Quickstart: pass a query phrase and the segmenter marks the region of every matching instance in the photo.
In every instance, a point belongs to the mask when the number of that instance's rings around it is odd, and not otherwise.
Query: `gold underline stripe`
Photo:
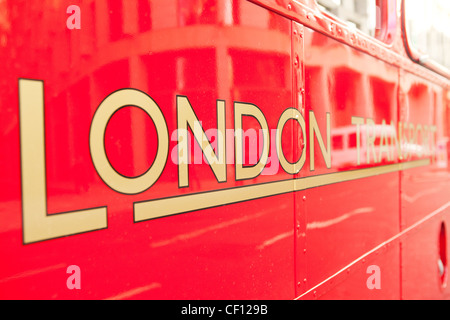
[[[295,192],[329,185],[357,180],[426,166],[430,165],[430,159],[421,160],[369,168],[307,177],[240,187],[210,191],[199,193],[152,200],[134,203],[134,221],[138,222],[206,209],[247,201]]]

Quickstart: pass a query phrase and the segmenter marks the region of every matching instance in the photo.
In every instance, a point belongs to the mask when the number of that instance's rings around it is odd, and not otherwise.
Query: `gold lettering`
[[[236,159],[235,163],[236,173],[236,180],[246,180],[255,178],[261,174],[267,164],[270,146],[270,138],[268,125],[263,113],[256,105],[235,102],[234,106],[235,112],[235,155]],[[261,127],[263,135],[263,147],[259,162],[255,165],[251,167],[244,167],[243,164],[244,161],[243,156],[243,137],[242,120],[243,116],[250,116],[256,119]]]
[[[276,145],[277,143],[277,152],[280,163],[282,167],[286,173],[294,175],[298,173],[303,167],[306,161],[306,148],[303,148],[302,154],[299,160],[295,163],[291,163],[287,161],[284,155],[282,148],[282,135],[283,129],[285,125],[288,121],[292,119],[297,121],[301,128],[304,140],[306,136],[306,132],[305,128],[306,126],[305,121],[302,115],[299,110],[292,108],[289,109],[285,110],[279,120],[276,132],[277,132]]]
[[[358,166],[361,165],[361,125],[364,125],[365,121],[365,119],[360,117],[352,117],[352,125],[356,125],[357,127],[357,164]]]
[[[437,160],[437,141],[436,143],[437,127],[435,126],[431,126],[430,125],[429,130],[431,134],[431,140],[432,148],[431,146],[432,157],[434,160],[435,163]]]
[[[422,125],[420,125],[420,124],[416,126],[415,135],[417,151],[417,155],[418,157],[422,157],[424,153],[423,141],[423,137],[424,133]],[[419,135],[421,138],[421,144],[419,144]]]
[[[409,148],[408,159],[412,159],[411,158],[414,154],[416,150],[417,145],[416,140],[417,139],[416,135],[415,126],[413,123],[409,123],[408,125],[409,133]]]
[[[386,125],[386,122],[383,118],[382,122],[381,133],[380,142],[378,163],[382,162],[382,158],[384,152],[385,154],[386,152],[388,161],[392,161],[388,136],[388,129]]]
[[[190,127],[200,147],[218,182],[226,182],[227,178],[227,173],[225,145],[226,124],[225,115],[225,101],[217,101],[217,153],[215,153],[208,138],[192,107],[187,97],[181,96],[177,96],[177,117],[179,144],[178,146],[187,151],[188,149],[188,139],[187,134],[188,127]],[[188,157],[189,153],[184,151],[183,154],[179,148],[179,187],[189,187]]]
[[[149,96],[142,92],[134,89],[124,89],[115,92],[107,97],[99,106],[93,118],[90,133],[90,149],[93,162],[98,173],[104,182],[112,189],[118,192],[126,194],[139,194],[150,188],[159,178],[164,169],[167,161],[169,150],[169,135],[167,125],[163,115],[158,105]],[[133,178],[126,177],[121,175],[113,168],[108,159],[105,148],[104,139],[107,126],[110,119],[118,110],[126,106],[134,106],[139,108],[146,112],[154,122],[157,131],[158,141],[158,150],[153,164],[149,170],[141,176]]]
[[[430,156],[430,149],[429,132],[429,128],[426,124],[422,133],[422,143],[424,150],[425,156]]]
[[[398,131],[396,130],[395,125],[393,121],[391,121],[391,128],[393,133],[391,137],[391,146],[394,146],[395,143],[395,148],[396,149],[392,148],[391,159],[395,158],[394,152],[397,150],[397,156],[399,160],[403,160],[401,144],[402,126],[401,122],[398,123]]]
[[[315,170],[315,141],[314,137],[316,136],[318,141],[321,152],[326,164],[327,168],[330,169],[331,167],[331,117],[330,113],[326,113],[327,131],[327,146],[326,148],[315,116],[313,111],[309,111],[309,124],[310,128],[309,132],[310,136],[310,170],[313,171]]]
[[[367,160],[367,164],[370,164],[371,160],[370,161],[371,155],[371,150],[374,160],[376,164],[378,161],[376,156],[375,147],[376,134],[375,129],[375,122],[371,119],[367,119],[366,122],[367,123],[366,130],[366,144]]]
[[[74,211],[61,214],[47,215],[47,209],[45,149],[44,143],[45,139],[44,118],[44,88],[43,81],[19,79],[20,130],[21,168],[22,173],[23,219],[23,240],[25,244],[47,240],[80,233],[103,229],[107,227],[107,208],[98,208]]]

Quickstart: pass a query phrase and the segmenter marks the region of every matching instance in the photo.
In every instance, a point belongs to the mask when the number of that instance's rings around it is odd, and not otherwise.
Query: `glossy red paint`
[[[0,122],[0,215],[0,257],[0,299],[381,299],[450,298],[450,292],[439,273],[438,260],[450,246],[442,246],[441,226],[450,224],[449,174],[450,80],[409,60],[401,31],[401,12],[394,1],[383,1],[385,21],[378,40],[348,28],[320,11],[313,1],[252,0],[62,1],[3,1],[0,16]],[[169,132],[169,155],[159,180],[143,193],[128,195],[111,190],[103,181],[92,162],[89,139],[93,116],[105,97],[124,88],[134,88],[149,95],[162,110]],[[107,229],[24,244],[20,140],[19,79],[42,79],[45,89],[45,140],[47,207],[49,215],[90,208],[107,207]],[[295,120],[289,120],[282,131],[282,149],[287,161],[294,162],[305,155],[305,164],[299,172],[291,175],[278,164],[275,136],[271,139],[269,162],[260,176],[237,182],[235,160],[235,102],[255,104],[266,118],[269,130],[276,129],[281,115],[289,107],[298,110],[305,120],[305,134]],[[225,182],[219,182],[207,162],[189,165],[189,187],[179,188],[179,169],[177,163],[177,97],[186,96],[205,131],[218,128],[217,100],[225,102],[227,171]],[[112,116],[105,133],[105,151],[113,167],[121,175],[131,177],[142,175],[151,167],[159,150],[156,124],[139,107],[126,106]],[[292,192],[272,191],[276,195],[226,204],[143,222],[134,221],[134,205],[139,202],[223,190],[235,190],[292,180]],[[363,149],[357,162],[356,124],[352,124],[352,116],[379,126],[401,123],[405,136],[400,150]],[[429,165],[312,187],[300,187],[308,178],[395,166],[426,159]],[[79,4],[82,14],[82,30],[66,29],[66,7]],[[331,164],[327,162],[317,137],[311,136],[315,118],[326,147],[328,114],[330,118]],[[74,264],[81,268],[81,290],[68,290],[66,268]],[[427,154],[418,152],[425,128],[434,128],[435,147]],[[367,268],[373,264],[381,269],[381,290],[369,290]],[[252,147],[262,150],[261,142],[250,135],[245,146],[244,166],[254,165]],[[262,124],[247,116],[242,129],[257,133]],[[192,141],[190,154],[202,154],[197,142]],[[376,145],[384,138],[372,136]],[[311,137],[315,147],[312,162]]]

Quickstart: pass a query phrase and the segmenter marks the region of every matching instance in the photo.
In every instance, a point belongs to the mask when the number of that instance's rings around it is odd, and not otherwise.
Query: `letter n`
[[[313,111],[309,111],[309,124],[310,128],[309,132],[310,138],[310,171],[315,171],[315,146],[314,141],[315,141],[314,137],[316,137],[327,168],[331,170],[331,114],[329,113],[326,114],[327,131],[326,132],[327,142],[327,146],[326,146],[321,134],[317,120]]]
[[[219,183],[226,182],[227,177],[225,139],[226,132],[225,111],[225,101],[217,100],[217,153],[215,153],[209,140],[187,97],[181,96],[177,96],[177,112],[179,160],[179,187],[189,187],[189,175],[188,171],[189,155],[185,150],[189,150],[188,143],[189,140],[187,135],[189,126],[192,130],[193,134],[201,149],[216,178]]]

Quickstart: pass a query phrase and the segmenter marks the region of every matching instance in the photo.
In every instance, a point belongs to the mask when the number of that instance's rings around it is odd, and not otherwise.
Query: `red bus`
[[[363,0],[105,0],[0,0],[0,259],[0,299],[284,299],[449,299],[447,229],[450,225],[450,74],[448,21],[450,10],[449,1]]]

